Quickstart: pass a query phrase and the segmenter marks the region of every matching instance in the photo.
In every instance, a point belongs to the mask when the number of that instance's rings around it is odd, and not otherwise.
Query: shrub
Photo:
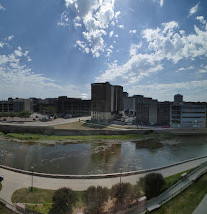
[[[108,201],[109,193],[108,189],[106,188],[100,187],[102,186],[96,186],[98,187],[90,186],[86,191],[83,196],[83,200],[86,205],[85,213],[94,214],[98,214],[102,213],[103,209],[103,205]]]
[[[61,188],[56,191],[53,196],[53,202],[52,207],[49,213],[50,214],[71,214],[72,212],[72,206],[76,203],[78,199],[75,193],[71,189],[64,187],[65,188]]]
[[[129,183],[118,183],[120,184],[113,185],[111,189],[111,197],[115,198],[115,205],[117,206],[122,205],[122,207],[126,207],[134,198],[134,191],[133,186]]]
[[[161,192],[162,188],[165,183],[165,181],[163,177],[160,173],[151,173],[146,175],[142,178],[140,180],[138,183],[138,185],[141,185],[144,191],[146,196],[149,199],[158,196]]]

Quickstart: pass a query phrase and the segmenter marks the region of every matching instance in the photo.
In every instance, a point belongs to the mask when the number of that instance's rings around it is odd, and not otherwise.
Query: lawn
[[[21,203],[26,204],[26,208],[45,214],[47,214],[49,211],[52,205],[52,198],[55,191],[56,190],[51,190],[35,188],[34,189],[33,191],[30,191],[30,188],[23,188],[18,190],[17,190],[13,193],[12,198],[12,203],[17,203],[17,202]],[[76,191],[78,198],[79,199],[75,207],[83,207],[84,205],[82,201],[82,199],[83,191]]]
[[[176,197],[165,204],[159,209],[151,213],[156,214],[191,214],[196,208],[199,204],[203,198],[207,193],[207,173],[202,176],[193,184],[177,196]]]

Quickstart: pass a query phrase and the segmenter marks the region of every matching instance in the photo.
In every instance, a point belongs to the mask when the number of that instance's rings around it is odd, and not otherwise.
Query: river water
[[[47,173],[70,174],[97,174],[119,172],[122,167],[122,171],[130,171],[158,167],[170,164],[192,158],[207,155],[207,136],[184,136],[178,137],[168,140],[161,140],[162,145],[154,146],[155,147],[142,146],[142,144],[134,142],[108,143],[84,143],[64,144],[46,145],[22,143],[11,141],[6,141],[0,140],[0,164],[26,170],[31,170],[31,166],[34,166],[34,171]]]

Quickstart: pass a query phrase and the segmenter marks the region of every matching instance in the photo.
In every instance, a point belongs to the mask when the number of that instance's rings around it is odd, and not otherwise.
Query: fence
[[[170,195],[166,199],[162,200],[159,204],[159,207],[163,205],[165,203],[172,199],[180,193],[182,192],[193,183],[201,176],[207,172],[207,168],[206,168],[200,172],[195,178],[191,180],[185,185],[180,189]],[[202,163],[198,168],[197,168],[188,174],[186,178],[185,179],[185,180],[201,169],[207,166],[207,162]],[[169,192],[177,185],[182,182],[184,181],[180,180],[178,182],[167,189],[163,194]],[[158,199],[162,197],[162,194],[157,197],[150,200],[149,200],[147,204],[151,203],[156,200],[160,200]],[[148,211],[149,211],[146,206],[145,212]]]

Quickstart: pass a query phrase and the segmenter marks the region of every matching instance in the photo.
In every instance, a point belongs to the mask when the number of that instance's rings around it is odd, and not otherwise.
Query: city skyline
[[[10,97],[20,97],[24,98],[35,97],[42,98],[64,96],[90,99],[90,82],[103,82],[108,81],[114,85],[122,85],[130,96],[138,94],[153,98],[162,101],[167,100],[172,101],[174,95],[178,93],[183,94],[186,101],[207,101],[207,65],[206,61],[207,55],[207,18],[206,13],[207,1],[179,1],[155,0],[137,1],[105,0],[101,1],[95,0],[91,1],[69,0],[47,0],[43,1],[21,0],[17,1],[0,1],[0,100]]]

